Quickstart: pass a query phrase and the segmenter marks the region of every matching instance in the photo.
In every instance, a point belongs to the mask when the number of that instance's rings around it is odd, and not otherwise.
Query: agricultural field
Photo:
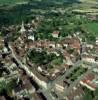
[[[88,23],[84,25],[85,28],[88,32],[93,33],[97,36],[98,36],[98,23],[96,22],[91,23],[93,22],[89,23]]]
[[[81,2],[89,3],[96,4],[97,2],[97,0],[78,0]]]
[[[27,0],[0,0],[0,5],[11,4],[23,3],[29,1]]]
[[[98,13],[98,9],[93,9],[89,8],[91,9],[79,9],[73,10],[73,12],[86,13]]]

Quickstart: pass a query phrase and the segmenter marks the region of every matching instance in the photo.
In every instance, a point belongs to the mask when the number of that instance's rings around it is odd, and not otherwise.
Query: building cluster
[[[58,41],[51,41],[46,39],[42,40],[35,40],[35,34],[34,32],[37,27],[38,23],[38,19],[35,20],[37,21],[33,21],[31,25],[31,23],[24,25],[23,21],[22,23],[20,31],[19,29],[20,34],[17,39],[12,42],[8,43],[8,46],[5,45],[5,41],[1,36],[0,39],[0,86],[0,92],[2,92],[1,90],[5,90],[8,92],[4,93],[8,96],[2,95],[1,94],[0,98],[5,98],[5,100],[6,100],[7,96],[10,98],[15,98],[18,100],[26,100],[24,99],[33,100],[43,100],[43,97],[48,99],[49,100],[78,100],[82,100],[83,98],[84,93],[86,93],[85,89],[87,89],[91,91],[95,91],[97,87],[98,83],[98,77],[97,79],[98,69],[98,54],[97,56],[98,48],[98,41],[96,38],[96,42],[93,46],[93,44],[89,44],[85,42],[82,42],[80,38],[76,35],[72,37],[70,36]],[[59,65],[52,64],[52,67],[48,68],[48,64],[44,65],[40,65],[32,63],[31,59],[29,59],[28,54],[33,49],[41,53],[42,51],[46,51],[48,55],[49,54],[55,54],[56,56],[57,57],[62,56],[63,60],[63,62]],[[52,33],[51,33],[54,38],[59,38],[59,30],[58,32],[57,30]],[[6,86],[4,87],[1,85],[5,84]]]
[[[11,52],[5,45],[3,37],[1,38],[0,36],[0,100],[15,100],[13,99],[18,100],[43,100],[42,96],[43,97],[44,96],[40,93],[37,93],[37,89],[36,87],[38,86],[35,86],[33,81],[31,77],[30,77],[26,74],[25,70],[23,70],[17,62],[15,58],[13,57]]]

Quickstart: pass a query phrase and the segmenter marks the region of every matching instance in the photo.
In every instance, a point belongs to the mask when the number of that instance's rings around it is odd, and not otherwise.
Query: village
[[[82,4],[82,0],[73,0],[69,2],[69,0],[55,0],[51,1],[47,0],[31,0],[27,1],[23,0],[19,0],[22,2],[15,1],[11,1],[7,3],[5,0],[2,5],[0,5],[1,10],[0,17],[0,100],[98,100],[98,27],[98,9],[97,5],[98,5],[95,1],[91,2],[92,1],[88,2],[84,0]],[[17,2],[14,4],[13,6],[13,2]]]
[[[69,35],[63,39],[59,41],[51,41],[46,39],[42,40],[38,39],[39,40],[35,40],[35,35],[34,31],[36,28],[38,23],[35,23],[35,20],[39,21],[38,17],[36,19],[32,21],[32,23],[25,24],[22,20],[22,24],[20,26],[18,38],[13,41],[15,42],[12,42],[8,41],[9,34],[5,35],[5,37],[4,38],[0,37],[0,61],[1,69],[0,88],[0,92],[7,91],[6,94],[9,98],[16,98],[20,99],[23,98],[27,98],[31,100],[44,100],[40,98],[43,98],[47,100],[71,100],[75,99],[79,100],[83,100],[83,95],[86,95],[87,91],[88,91],[93,95],[97,88],[98,83],[98,79],[97,75],[98,71],[98,38],[96,38],[96,41],[94,45],[83,42],[81,38],[79,36],[79,32],[74,33],[74,36]],[[51,34],[53,38],[59,38],[60,31],[56,30],[51,33]],[[5,32],[10,32],[14,30],[14,28],[13,27],[9,27]],[[0,100],[2,100],[7,97],[2,96]],[[11,87],[7,88],[8,85],[11,85]]]

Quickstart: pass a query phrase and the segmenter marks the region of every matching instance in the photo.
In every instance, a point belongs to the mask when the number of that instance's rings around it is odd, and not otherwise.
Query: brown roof
[[[68,100],[73,100],[75,98],[73,97],[79,96],[80,97],[79,100],[83,100],[83,98],[81,96],[82,92],[83,93],[85,92],[81,89],[83,88],[77,87],[76,86],[77,89],[72,91],[68,96],[67,95]]]
[[[69,45],[71,48],[80,49],[80,43],[73,43]]]
[[[35,93],[33,95],[32,93],[33,100],[43,100],[43,98],[39,95],[41,94]]]
[[[15,92],[20,92],[20,91],[25,89],[29,90],[33,88],[31,87],[33,87],[28,78],[26,75],[23,75],[20,77],[21,83],[17,84],[19,85],[15,87]]]
[[[65,50],[63,53],[64,58],[69,57],[70,57],[70,54]]]
[[[26,75],[22,75],[21,78],[21,79],[23,83],[23,87],[29,90],[30,89],[32,89],[32,85],[27,76]]]
[[[6,100],[6,98],[4,96],[0,96],[0,100]]]
[[[87,75],[86,76],[82,81],[82,82],[95,89],[96,89],[96,85],[90,82],[94,79],[95,79],[95,78],[94,74],[90,73]]]
[[[94,56],[90,55],[82,55],[82,57],[89,58],[96,58]]]

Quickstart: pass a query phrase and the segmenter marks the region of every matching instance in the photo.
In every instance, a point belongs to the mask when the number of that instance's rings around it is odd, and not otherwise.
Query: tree
[[[89,33],[87,37],[88,42],[94,42],[95,44],[96,39],[95,35],[91,33]]]
[[[98,88],[97,86],[95,93],[95,99],[93,100],[98,100]]]
[[[83,100],[93,100],[92,95],[91,96],[90,92],[86,92],[83,98]]]
[[[0,82],[0,94],[4,92],[6,89],[6,82],[4,80]]]

